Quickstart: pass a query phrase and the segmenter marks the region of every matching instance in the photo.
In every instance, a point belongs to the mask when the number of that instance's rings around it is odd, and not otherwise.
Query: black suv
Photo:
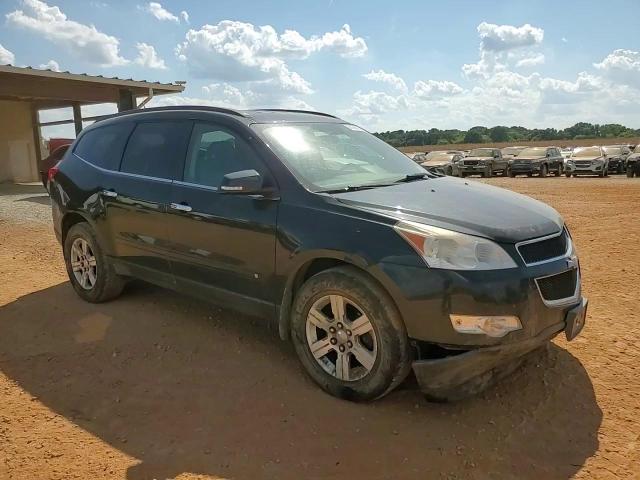
[[[513,177],[523,174],[530,176],[537,174],[541,177],[545,177],[552,171],[557,177],[563,174],[564,159],[558,147],[528,147],[519,152],[510,162],[509,176]]]
[[[587,302],[581,295],[580,271],[572,241],[560,215],[547,205],[515,193],[479,183],[431,174],[390,146],[360,128],[332,116],[313,112],[260,110],[242,112],[208,107],[169,107],[128,112],[97,122],[83,131],[60,163],[48,174],[55,231],[62,244],[71,285],[85,301],[102,302],[119,296],[128,278],[138,278],[277,322],[282,339],[291,338],[305,370],[325,390],[344,399],[361,400],[377,399],[400,384],[412,367],[425,394],[449,400],[479,391],[493,374],[514,367],[524,354],[544,344],[561,331],[571,340],[583,327]]]

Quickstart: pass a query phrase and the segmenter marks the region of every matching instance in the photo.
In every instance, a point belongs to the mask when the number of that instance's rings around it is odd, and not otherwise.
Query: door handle
[[[113,190],[108,190],[104,189],[106,190],[102,190],[102,195],[114,198],[118,196],[117,192],[116,192]]]
[[[185,212],[190,212],[192,211],[192,207],[188,205],[180,203],[171,203],[170,206],[172,209]]]

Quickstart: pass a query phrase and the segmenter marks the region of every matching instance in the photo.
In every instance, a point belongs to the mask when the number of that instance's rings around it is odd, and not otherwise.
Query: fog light
[[[485,334],[491,337],[501,337],[512,331],[518,330],[522,328],[520,320],[517,316],[485,316],[463,315],[457,315],[451,314],[450,319],[453,327],[458,333],[473,334]]]

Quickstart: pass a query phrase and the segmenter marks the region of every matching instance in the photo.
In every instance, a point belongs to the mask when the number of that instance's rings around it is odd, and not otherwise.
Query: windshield
[[[470,157],[493,157],[493,151],[492,149],[484,148],[480,148],[476,149],[472,149],[469,154]]]
[[[502,150],[503,155],[516,155],[521,151],[527,147],[507,147]]]
[[[609,155],[621,154],[622,150],[622,147],[618,146],[606,146],[608,147],[603,147],[604,152]]]
[[[390,183],[404,179],[408,175],[426,175],[425,170],[401,152],[359,127],[348,124],[326,123],[301,123],[299,124],[258,124],[252,125],[267,143],[300,181],[314,191]]]
[[[583,147],[585,148],[581,148],[575,149],[573,153],[572,152],[572,157],[596,157],[601,156],[600,148],[596,147]]]
[[[544,147],[531,147],[533,148],[528,148],[524,149],[520,152],[518,156],[526,157],[527,156],[538,157],[545,156],[546,154],[546,148]]]

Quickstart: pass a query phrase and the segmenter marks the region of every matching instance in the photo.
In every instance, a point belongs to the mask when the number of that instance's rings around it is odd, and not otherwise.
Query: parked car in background
[[[573,151],[573,147],[566,147],[561,149],[561,153],[564,159],[564,163],[566,164],[566,160],[570,157]]]
[[[626,162],[628,157],[631,153],[631,149],[626,145],[610,145],[602,147],[607,156],[608,164],[608,171],[611,173],[624,173],[626,170]]]
[[[462,177],[477,174],[483,177],[492,177],[496,172],[500,172],[504,176],[508,175],[509,162],[502,157],[501,150],[496,148],[477,148],[471,150],[468,156],[463,159],[458,165]]]
[[[510,160],[517,156],[520,152],[529,147],[523,146],[509,146],[511,147],[506,147],[501,150],[503,158],[507,159],[505,160]]]
[[[634,152],[630,154],[627,158],[626,165],[626,171],[627,177],[633,178],[634,177],[640,177],[640,144],[635,146]]]
[[[425,152],[414,152],[407,154],[407,156],[417,163],[423,162],[425,160],[427,153]]]
[[[602,147],[598,146],[582,147],[574,149],[571,156],[566,163],[566,169],[565,173],[567,177],[582,175],[597,175],[601,177],[608,176],[608,163],[607,156]]]
[[[541,177],[546,177],[549,173],[553,173],[557,176],[562,175],[564,168],[564,161],[562,156],[558,147],[530,147],[521,151],[510,163],[509,175],[513,177],[524,174],[530,176],[537,174]]]
[[[465,158],[461,152],[453,151],[435,151],[428,154],[425,161],[420,164],[429,171],[451,176],[459,176],[460,172],[458,166],[458,162]]]
[[[41,180],[46,189],[48,186],[48,173],[52,167],[53,167],[61,160],[73,141],[72,139],[68,144],[63,144],[59,146],[52,151],[48,157],[44,158],[41,162],[39,172]]]
[[[70,284],[81,299],[95,303],[117,298],[129,278],[138,278],[260,317],[277,325],[282,339],[290,339],[304,369],[320,388],[337,397],[354,401],[375,400],[395,389],[413,369],[422,391],[431,398],[450,400],[477,393],[518,363],[524,356],[563,332],[571,341],[584,327],[588,303],[581,293],[581,270],[572,239],[561,215],[543,202],[493,186],[433,175],[378,138],[332,115],[310,112],[274,110],[236,111],[211,107],[162,107],[118,114],[85,128],[53,173],[50,187],[54,231],[61,244]]]

